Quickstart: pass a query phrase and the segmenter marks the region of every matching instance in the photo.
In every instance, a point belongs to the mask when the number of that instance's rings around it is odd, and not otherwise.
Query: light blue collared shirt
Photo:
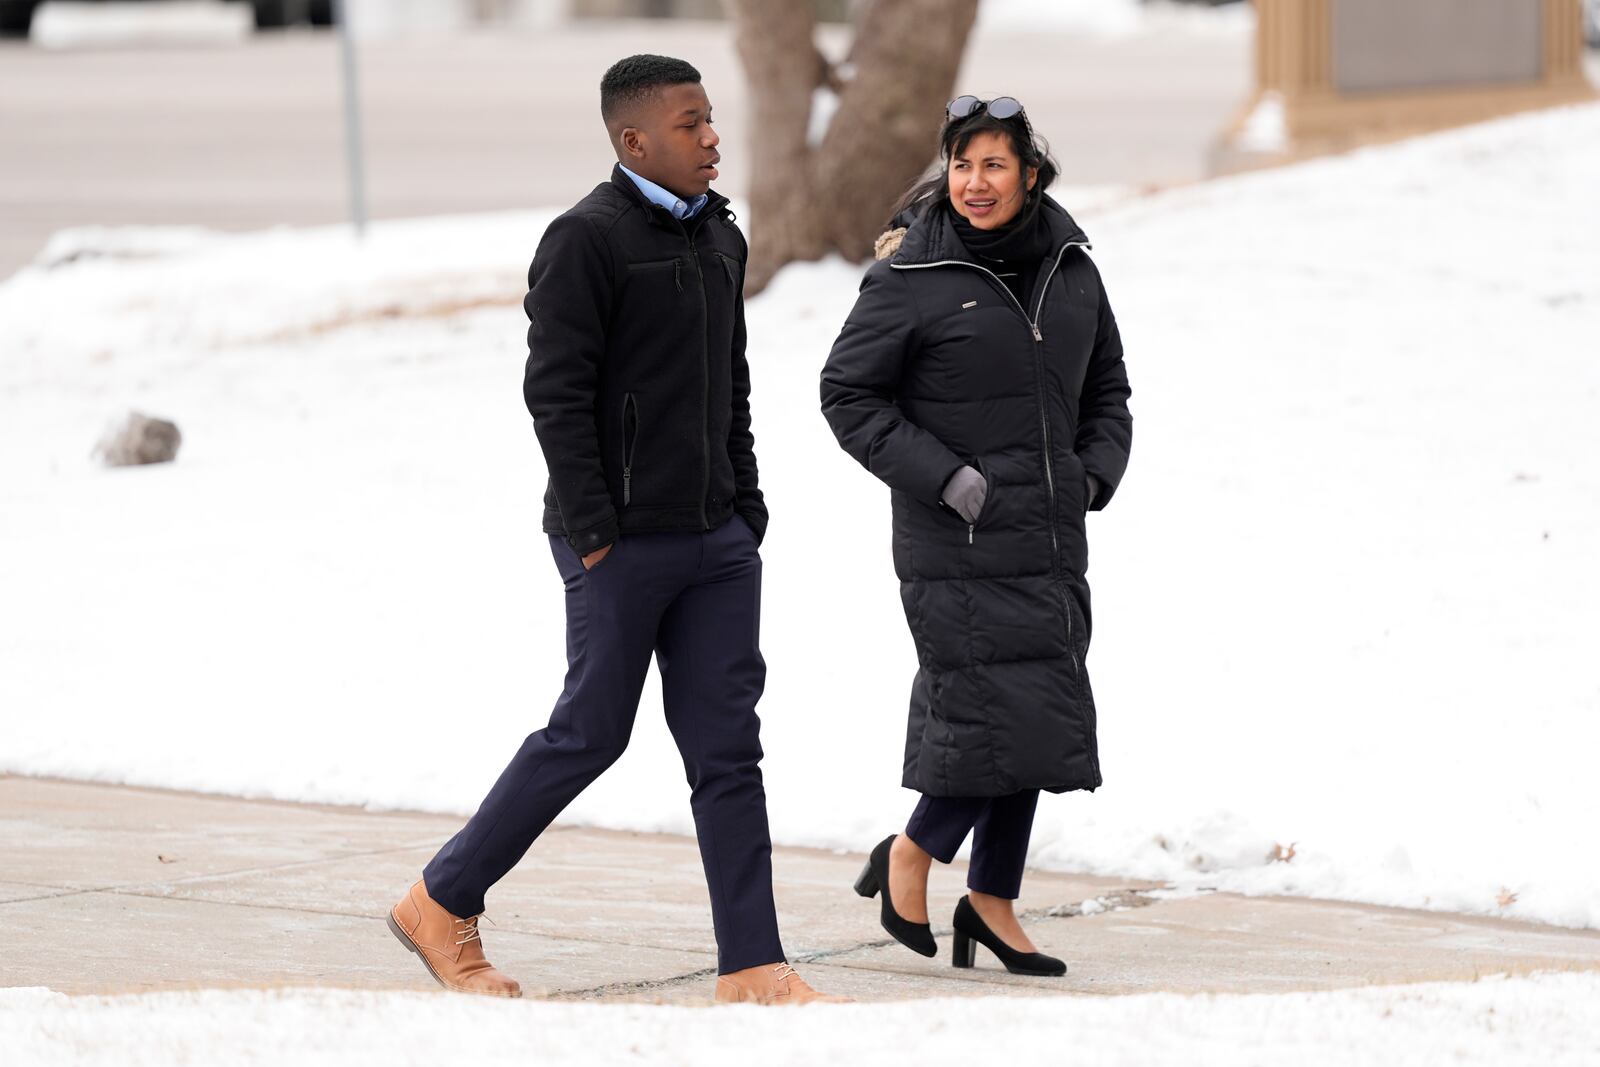
[[[644,196],[652,202],[668,210],[675,219],[682,220],[692,217],[705,205],[709,198],[708,194],[701,194],[686,202],[665,188],[637,174],[619,163],[619,167],[635,184]]]

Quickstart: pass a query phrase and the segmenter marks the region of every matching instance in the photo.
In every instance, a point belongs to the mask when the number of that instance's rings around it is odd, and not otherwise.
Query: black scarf
[[[1016,217],[1003,226],[992,230],[981,229],[973,225],[947,202],[947,216],[959,240],[978,262],[998,274],[1020,303],[1027,304],[1041,262],[1052,250],[1051,234],[1040,203],[1023,208]]]

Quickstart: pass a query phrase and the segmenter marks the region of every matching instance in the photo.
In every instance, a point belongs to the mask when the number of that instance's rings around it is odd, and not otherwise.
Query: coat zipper
[[[1052,579],[1059,582],[1060,562],[1059,536],[1057,531],[1058,507],[1053,471],[1053,452],[1050,438],[1041,346],[1044,339],[1039,323],[1049,286],[1067,250],[1074,247],[1090,248],[1088,242],[1067,242],[1059,249],[1051,268],[1044,278],[1034,316],[1030,318],[1025,307],[995,273],[980,265],[963,260],[946,260],[923,264],[891,264],[892,269],[922,269],[941,266],[958,266],[976,270],[988,275],[1010,300],[1030,327],[1034,342],[1035,373],[1039,392],[1040,419],[1045,458],[1045,470],[1050,513],[1050,530],[1052,545]],[[1073,636],[1072,609],[1070,603],[1066,608],[1067,638],[1069,654],[1076,676],[1080,671]],[[975,527],[969,524],[969,544],[973,543]]]
[[[909,270],[945,266],[959,266],[979,271],[989,276],[1012,303],[1030,327],[1033,336],[1036,380],[1039,392],[1040,419],[1045,458],[1045,471],[1050,511],[1050,528],[1052,544],[1052,576],[1059,576],[1059,536],[1056,529],[1058,506],[1053,471],[1053,456],[1049,430],[1042,362],[1040,347],[1043,337],[1039,322],[1048,288],[1067,250],[1074,247],[1089,247],[1088,242],[1068,242],[1059,249],[1051,268],[1044,278],[1035,315],[1030,318],[1025,307],[995,273],[978,264],[960,260],[945,260],[919,264],[890,264],[893,269]],[[974,530],[969,527],[969,545],[973,540]],[[1070,642],[1071,621],[1069,612],[1068,624]]]
[[[625,507],[631,503],[631,471],[638,438],[638,417],[637,404],[634,394],[628,392],[625,396],[623,411],[623,433],[625,452],[623,478],[623,502]],[[631,439],[629,433],[629,414],[633,417],[633,431]]]
[[[1039,326],[1045,297],[1067,249],[1074,246],[1070,243],[1061,248],[1040,289],[1034,317],[1031,323],[1035,342],[1034,350],[1037,380],[1039,384],[1041,421],[1046,453],[1046,471],[1051,507],[1050,525],[1053,549],[1052,574],[1059,577],[1060,557],[1057,528],[1059,511],[1053,476],[1053,451],[1050,438],[1042,352],[1043,337]],[[1075,647],[1072,605],[1066,604],[1066,634],[1070,658],[1075,676],[1081,673]]]

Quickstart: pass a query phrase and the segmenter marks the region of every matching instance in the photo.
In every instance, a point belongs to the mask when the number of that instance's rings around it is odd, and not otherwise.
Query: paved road
[[[385,989],[431,989],[431,979],[386,931],[381,916],[460,823],[459,818],[286,804],[0,775],[0,921],[8,933],[0,952],[0,986],[41,985],[68,993],[127,992],[212,986],[328,985]],[[937,867],[929,888],[941,956],[925,960],[889,942],[876,921],[876,906],[850,891],[864,857],[781,847],[774,854],[775,890],[789,958],[820,987],[870,1001],[932,996],[1312,991],[1422,981],[1472,981],[1480,974],[1600,969],[1600,932],[1313,900],[1208,894],[1173,899],[1148,882],[1030,872],[1022,902],[1032,939],[1070,964],[1065,979],[1007,976],[984,951],[972,971],[950,967],[948,912],[964,890],[964,866]],[[532,991],[561,998],[706,1002],[714,972],[709,909],[698,850],[692,838],[556,827],[491,894],[488,946],[492,958]]]
[[[0,278],[24,264],[57,228],[81,224],[192,223],[228,229],[337,221],[345,215],[338,56],[332,36],[308,31],[208,47],[47,52],[16,42],[0,43]],[[703,69],[727,144],[723,189],[736,195],[744,189],[739,147],[746,133],[741,74],[726,25],[653,22],[575,26],[557,31],[498,31],[372,41],[361,52],[373,214],[383,218],[571,203],[605,175],[611,158],[596,116],[598,75],[617,56],[641,49],[683,55]],[[973,40],[961,86],[978,92],[1017,94],[1055,147],[1069,183],[1181,183],[1204,175],[1207,146],[1248,90],[1249,38],[1242,32],[1193,32],[1175,27],[1117,40],[988,33]]]

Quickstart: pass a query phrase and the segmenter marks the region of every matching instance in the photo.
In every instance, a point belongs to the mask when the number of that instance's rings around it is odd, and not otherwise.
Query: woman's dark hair
[[[909,211],[919,217],[933,207],[948,201],[948,166],[951,159],[963,152],[978,135],[985,133],[999,133],[1007,137],[1026,174],[1028,168],[1037,169],[1037,179],[1033,188],[1028,191],[1019,219],[1026,222],[1039,210],[1046,190],[1059,174],[1059,167],[1049,152],[1048,145],[1036,136],[1024,112],[1005,119],[996,118],[984,109],[967,116],[947,120],[940,133],[939,172],[915,181],[895,204],[890,218],[894,219]]]

